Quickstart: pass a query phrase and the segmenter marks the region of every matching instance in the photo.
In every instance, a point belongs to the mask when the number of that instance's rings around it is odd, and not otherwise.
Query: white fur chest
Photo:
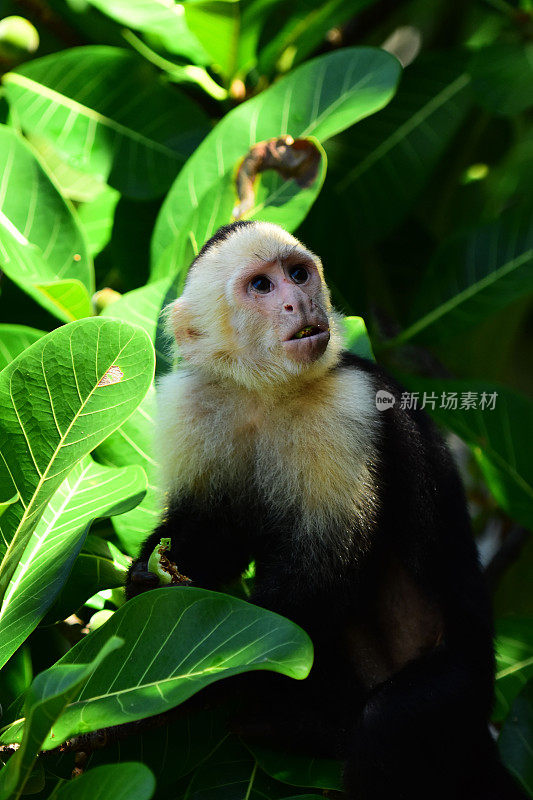
[[[298,521],[296,534],[315,533],[325,529],[339,528],[345,536],[362,519],[373,515],[376,505],[375,468],[376,464],[375,439],[379,419],[374,402],[374,391],[369,376],[353,369],[338,369],[292,394],[274,399],[233,386],[229,388],[184,369],[164,377],[159,387],[158,451],[161,457],[163,489],[177,497],[192,493],[204,495],[212,501],[223,491],[235,492],[239,496],[252,492],[276,518],[292,512]]]

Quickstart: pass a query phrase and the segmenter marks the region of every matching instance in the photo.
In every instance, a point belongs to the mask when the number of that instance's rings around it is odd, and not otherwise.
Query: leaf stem
[[[226,100],[229,92],[215,82],[204,68],[192,64],[178,65],[155,52],[128,28],[121,31],[123,37],[138,53],[167,74],[168,78],[177,83],[194,83],[204,90],[207,94],[217,100]]]

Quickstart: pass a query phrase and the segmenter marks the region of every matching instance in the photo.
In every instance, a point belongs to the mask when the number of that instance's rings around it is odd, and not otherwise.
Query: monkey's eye
[[[250,285],[254,291],[261,293],[269,293],[273,288],[272,284],[270,280],[266,275],[260,275],[251,280]]]
[[[290,269],[289,274],[292,280],[297,284],[302,284],[306,282],[309,276],[308,270],[304,266],[298,265]]]

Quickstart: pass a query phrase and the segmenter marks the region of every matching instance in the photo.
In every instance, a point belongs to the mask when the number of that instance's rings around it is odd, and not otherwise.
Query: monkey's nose
[[[284,304],[283,308],[285,308],[283,309],[289,312],[291,312],[294,310],[292,305],[290,304]]]

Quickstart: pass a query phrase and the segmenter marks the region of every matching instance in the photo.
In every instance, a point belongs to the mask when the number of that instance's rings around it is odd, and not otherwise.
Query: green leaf
[[[24,130],[47,140],[76,167],[97,176],[103,182],[108,182],[124,194],[139,198],[157,197],[165,192],[183,163],[198,144],[207,125],[206,117],[193,101],[178,91],[161,85],[154,70],[128,51],[104,46],[92,46],[65,50],[24,64],[3,78],[6,95]]]
[[[221,713],[219,709],[208,708],[198,711],[189,709],[187,713],[176,718],[172,715],[166,724],[140,731],[135,736],[131,736],[115,742],[108,742],[105,748],[93,751],[90,763],[91,770],[96,765],[127,761],[140,760],[150,768],[156,777],[159,793],[168,786],[173,790],[177,780],[190,772],[203,762],[228,738],[228,714]]]
[[[181,791],[177,793],[178,800],[266,800],[283,800],[291,791],[285,784],[275,781],[260,769],[257,762],[242,744],[234,737],[229,737],[225,743],[217,749],[211,758],[197,768],[190,778],[181,783]]]
[[[95,455],[103,463],[116,466],[139,465],[147,476],[146,494],[143,500],[128,512],[112,519],[112,523],[121,546],[128,555],[136,556],[142,543],[159,522],[162,509],[161,493],[157,476],[157,463],[153,449],[153,435],[156,411],[156,401],[155,390],[152,386],[143,400],[126,422],[106,439],[97,449]]]
[[[119,23],[146,34],[148,38],[170,53],[181,56],[198,64],[206,65],[210,64],[210,58],[198,40],[186,24],[184,5],[170,0],[163,2],[159,0],[87,0],[97,9]]]
[[[472,77],[472,86],[476,100],[482,106],[492,112],[504,115],[516,115],[533,105],[533,95],[531,88],[533,81],[533,46],[531,42],[524,41],[515,43],[499,42],[477,50],[470,63],[470,70]]]
[[[363,9],[374,2],[374,0],[306,0],[298,0],[285,9],[282,3],[278,19],[282,24],[280,30],[266,41],[260,51],[258,68],[261,73],[270,73],[276,68],[286,71],[308,56],[324,42],[327,32],[353,18]]]
[[[493,719],[500,722],[508,716],[513,702],[526,683],[533,675],[533,619],[527,618],[514,617],[499,619],[496,624],[496,640],[495,644],[497,664],[495,691],[496,704],[493,713]]]
[[[345,207],[351,238],[360,245],[381,239],[404,219],[429,179],[444,151],[464,119],[470,105],[469,76],[461,72],[459,65],[446,54],[438,57],[432,54],[422,57],[406,70],[397,94],[386,108],[342,135],[332,148],[332,167],[336,179],[330,187],[332,208]],[[351,202],[343,203],[347,195]]]
[[[65,707],[109,655],[123,644],[120,638],[114,637],[105,642],[90,663],[73,665],[57,664],[37,676],[28,690],[24,707],[25,716],[21,746],[0,773],[0,800],[15,799],[19,797],[30,774],[35,759],[45,740],[51,738],[50,730]]]
[[[252,745],[245,743],[260,767],[269,775],[277,780],[294,786],[313,787],[343,791],[342,773],[344,765],[342,761],[291,754]]]
[[[97,536],[88,535],[81,551],[75,560],[67,580],[60,591],[44,620],[44,624],[63,620],[78,609],[92,596],[103,590],[121,587],[125,582],[125,578],[131,562],[120,550],[111,543]],[[116,472],[141,471],[139,468],[127,467]],[[133,505],[139,496],[138,494],[128,505]]]
[[[456,235],[442,245],[436,254],[425,277],[422,281],[412,315],[413,322],[392,343],[402,343],[416,336],[430,343],[452,336],[485,319],[487,315],[501,308],[530,291],[533,279],[533,231],[531,205],[511,207],[497,220],[465,234]]]
[[[213,69],[229,79],[235,71],[237,58],[240,19],[239,4],[236,0],[189,0],[184,6],[187,25],[189,29],[198,40],[209,55]]]
[[[128,513],[113,519],[113,525],[121,545],[129,555],[136,555],[147,534],[158,525],[162,505],[157,478],[157,463],[153,449],[153,434],[155,422],[156,404],[155,390],[153,385],[142,402],[128,420],[99,446],[96,452],[97,458],[104,463],[119,466],[134,464],[140,465],[146,473],[148,480],[147,492],[143,501]],[[167,339],[159,341],[157,333],[160,315],[170,284],[169,280],[162,280],[123,295],[118,301],[105,309],[102,316],[133,322],[142,327],[156,344],[157,371],[166,372],[172,367]]]
[[[105,187],[94,199],[83,203],[78,208],[78,219],[86,237],[90,253],[94,256],[101,252],[110,240],[112,235],[115,211],[120,195],[117,191],[110,187]]]
[[[533,436],[533,403],[527,398],[499,385],[482,381],[465,381],[424,379],[408,375],[401,375],[402,381],[410,391],[419,392],[419,407],[424,407],[424,393],[426,393],[426,409],[437,421],[451,429],[469,445],[491,492],[500,506],[512,517],[527,528],[533,528],[533,464],[529,444]],[[444,407],[454,392],[457,408]],[[460,407],[468,404],[469,393],[474,395],[475,407]],[[434,409],[428,399],[434,394]],[[483,395],[485,408],[481,408]]]
[[[314,137],[321,142],[384,106],[394,93],[401,69],[396,59],[383,51],[371,48],[351,48],[322,56],[304,65],[257,96],[236,108],[224,117],[189,160],[167,196],[157,220],[152,245],[152,280],[174,273],[185,265],[176,259],[165,258],[165,250],[171,249],[174,242],[192,242],[193,251],[201,247],[204,241],[196,236],[196,228],[202,221],[197,218],[197,208],[207,209],[211,203],[207,226],[203,221],[202,235],[229,221],[235,198],[232,180],[236,166],[253,144],[288,133],[295,138]],[[267,172],[262,179],[270,190],[260,199],[262,206],[254,216],[260,219],[281,221],[278,196],[283,187]],[[285,227],[292,229],[302,220],[309,207],[308,203],[283,220]],[[183,255],[177,247],[178,258]],[[298,193],[292,188],[292,197]]]
[[[344,336],[346,349],[358,356],[375,361],[375,357],[372,349],[372,345],[364,321],[361,317],[351,316],[343,318]]]
[[[515,701],[498,740],[498,746],[502,760],[508,769],[518,780],[530,797],[533,797],[533,751],[531,745],[533,738],[533,681],[530,681]]]
[[[136,504],[143,496],[146,484],[146,478],[141,468],[132,466],[123,469],[111,468],[97,464],[87,455],[74,468],[53,495],[36,527],[9,583],[0,608],[0,667],[5,663],[41,620],[60,592],[73,567],[78,561],[77,557],[84,542],[86,534],[94,520],[122,513]],[[69,608],[68,612],[54,620],[65,618],[97,591],[108,586],[98,586],[98,580],[93,568],[90,574],[94,582],[91,587],[74,567],[77,595],[81,600]]]
[[[30,133],[26,137],[35,151],[46,171],[50,176],[64,198],[80,203],[90,202],[106,189],[113,190],[102,184],[101,180],[86,172],[79,170],[59,154],[53,145],[46,139]]]
[[[0,186],[0,255],[2,271],[49,311],[64,321],[68,321],[92,314],[90,295],[95,290],[92,262],[88,253],[86,243],[73,211],[66,203],[28,146],[14,130],[0,125],[0,168],[2,179]]]
[[[53,795],[54,800],[108,800],[150,800],[155,790],[156,783],[153,775],[149,768],[142,763],[130,762],[99,767],[89,771],[60,787],[57,793]]]
[[[20,355],[0,373],[0,483],[19,493],[20,501],[9,507],[1,518],[0,564],[0,598],[4,594],[25,548],[50,499],[72,468],[125,420],[131,414],[145,394],[152,380],[153,370],[153,350],[148,336],[141,329],[119,321],[100,319],[86,319],[64,326],[43,337]]]
[[[10,363],[13,359],[45,334],[45,332],[24,325],[0,324],[0,370]]]
[[[6,511],[9,506],[13,504],[19,500],[19,496],[17,492],[17,494],[13,495],[12,496],[2,500],[0,500],[0,517]]]
[[[200,589],[173,587],[144,593],[127,602],[105,624],[72,648],[60,661],[60,665],[83,662],[92,658],[106,640],[118,631],[127,644],[119,656],[111,657],[101,669],[96,671],[91,681],[67,708],[54,728],[54,739],[47,738],[43,749],[53,748],[73,734],[147,717],[170,709],[214,681],[246,671],[261,669],[273,670],[297,679],[306,678],[312,664],[312,644],[306,633],[293,623],[278,615],[229,596]],[[19,741],[19,726],[15,725],[3,734],[2,741]]]

